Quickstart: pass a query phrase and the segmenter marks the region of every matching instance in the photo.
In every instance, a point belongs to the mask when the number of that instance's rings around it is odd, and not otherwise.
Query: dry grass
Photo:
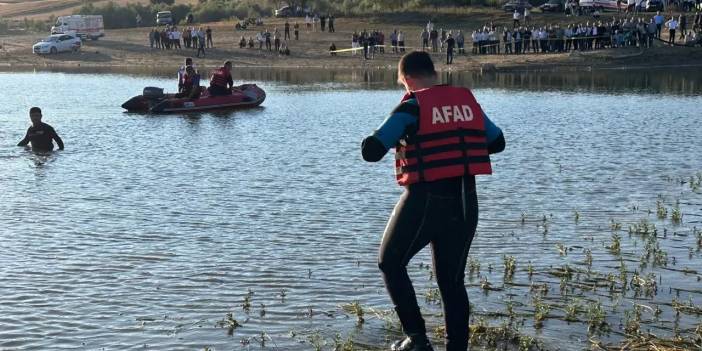
[[[82,6],[83,0],[4,0],[0,2],[0,17],[8,19],[19,19],[23,18],[38,19],[45,19],[51,16],[57,16],[74,14]],[[149,4],[149,0],[111,0],[118,5],[125,5],[131,3]],[[176,0],[175,4],[192,4],[197,3],[197,0]],[[102,5],[110,0],[99,0],[92,3],[96,5]],[[31,2],[31,6],[27,6],[27,2]]]

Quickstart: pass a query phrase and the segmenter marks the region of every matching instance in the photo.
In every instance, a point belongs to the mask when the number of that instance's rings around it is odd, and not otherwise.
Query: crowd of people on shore
[[[253,49],[257,47],[260,50],[264,50],[264,46],[266,51],[274,51],[282,55],[290,55],[290,50],[288,44],[290,37],[288,29],[286,25],[285,35],[281,38],[281,32],[276,28],[272,32],[267,29],[260,31],[256,34],[255,38],[250,36],[247,40],[246,36],[241,36],[239,43],[239,48],[246,48]],[[298,29],[295,29],[295,39],[299,38]]]
[[[487,24],[482,28],[476,30],[470,35],[473,43],[472,54],[516,54],[562,52],[628,47],[651,48],[657,40],[669,45],[676,45],[695,46],[702,45],[702,38],[700,34],[700,26],[702,19],[699,13],[695,15],[693,28],[688,27],[687,18],[684,14],[666,17],[658,13],[650,19],[631,17],[615,18],[608,21],[601,20],[562,26],[555,24],[544,26],[519,26],[499,28],[491,23]],[[663,34],[667,31],[667,39]]]
[[[638,17],[615,17],[609,20],[593,20],[578,24],[561,25],[557,24],[527,26],[525,19],[530,17],[529,13],[514,17],[511,27],[499,27],[493,23],[488,23],[483,27],[473,31],[468,39],[472,44],[471,54],[479,55],[498,54],[557,53],[565,52],[629,47],[651,48],[657,40],[667,45],[702,46],[702,14],[698,12],[689,17],[684,14],[665,16],[659,12],[650,18]],[[405,46],[406,34],[395,29],[390,35],[390,47],[392,53],[403,53],[407,48],[446,54],[446,64],[452,64],[454,54],[465,54],[466,36],[461,30],[448,30],[436,28],[430,20],[418,36],[419,45],[412,48]],[[361,50],[364,59],[373,59],[377,53],[385,53],[385,34],[378,30],[370,32],[365,31],[352,33],[350,52],[354,55]]]
[[[317,27],[318,23],[322,33],[326,30],[330,33],[335,32],[335,20],[334,16],[330,14],[326,15],[322,15],[321,17],[317,14],[306,14],[305,19],[305,25],[308,31],[317,32]]]
[[[148,38],[151,49],[170,50],[179,50],[184,48],[197,50],[197,56],[200,57],[200,54],[205,55],[205,48],[213,48],[214,46],[212,34],[212,30],[209,26],[205,28],[201,27],[187,27],[181,30],[174,26],[167,26],[162,29],[153,28],[149,33]]]

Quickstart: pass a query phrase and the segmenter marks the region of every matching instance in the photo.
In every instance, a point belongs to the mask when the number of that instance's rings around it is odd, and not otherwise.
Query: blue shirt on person
[[[416,99],[411,98],[402,103],[417,106],[415,110],[417,113],[413,113],[407,109],[397,109],[388,117],[385,120],[374,133],[373,136],[379,140],[388,150],[394,147],[403,136],[406,135],[406,131],[417,124],[418,118],[418,103]],[[485,123],[486,135],[488,144],[496,140],[502,133],[501,129],[494,124],[483,111]]]

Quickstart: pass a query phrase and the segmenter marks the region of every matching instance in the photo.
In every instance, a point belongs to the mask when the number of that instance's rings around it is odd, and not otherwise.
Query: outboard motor
[[[143,96],[146,98],[153,99],[157,99],[162,98],[166,95],[164,95],[164,90],[163,88],[153,87],[145,87],[143,90]]]

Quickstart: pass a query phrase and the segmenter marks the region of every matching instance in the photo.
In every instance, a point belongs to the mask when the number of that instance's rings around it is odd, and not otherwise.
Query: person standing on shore
[[[277,28],[275,28],[273,34],[273,38],[275,50],[277,52],[281,51],[280,50],[280,44],[281,42],[279,36],[279,32]]]
[[[149,33],[149,38],[150,48],[153,49],[155,41],[155,37],[154,35],[155,31],[153,28]]]
[[[359,36],[357,32],[355,30],[352,34],[352,39],[351,44],[352,44],[351,48],[354,49],[353,51],[352,49],[352,56],[356,56],[358,51],[359,50],[354,50],[360,48],[359,47]]]
[[[452,31],[451,33],[450,31],[446,40],[446,61],[447,65],[452,64],[453,59],[453,55],[455,44],[455,40],[453,37]]]
[[[422,31],[421,35],[422,49],[422,51],[426,51],[429,45],[429,33],[426,29],[426,28]]]
[[[156,49],[161,49],[161,36],[159,31],[157,30],[159,29],[154,29],[152,33]]]
[[[670,45],[674,45],[675,43],[675,36],[678,25],[678,23],[674,16],[670,18],[670,20],[665,23],[666,26],[669,30],[669,35],[668,44]]]
[[[203,58],[205,55],[205,48],[206,44],[205,39],[205,33],[202,28],[201,26],[196,32],[198,47],[196,56],[200,58],[200,54],[202,51]]]
[[[191,35],[192,45],[193,49],[199,49],[198,42],[198,40],[199,38],[197,29],[194,26],[191,30]]]
[[[266,48],[268,51],[272,51],[271,40],[271,32],[266,29],[265,33],[264,31],[264,36]]]
[[[299,25],[296,21],[294,24],[294,32],[296,42],[298,39],[299,41]]]
[[[520,18],[521,16],[517,8],[514,12],[513,15],[513,29],[518,27],[519,25],[520,27]]]
[[[684,14],[680,14],[678,22],[679,22],[680,32],[680,38],[681,40],[684,39],[687,32],[687,18]]]
[[[437,30],[436,29],[432,29],[430,32],[430,37],[432,49],[432,52],[438,52],[438,43],[439,35]]]
[[[284,40],[290,40],[290,24],[288,20],[286,20],[284,26]]]
[[[398,39],[399,52],[404,53],[405,51],[405,36],[403,32],[404,31],[399,31],[398,36],[397,35]]]
[[[660,11],[657,11],[657,13],[653,18],[657,26],[656,37],[660,39],[661,37],[662,27],[665,20],[664,16],[662,15],[661,15]]]
[[[206,29],[205,34],[206,32],[206,38],[207,48],[213,48],[212,29],[208,26]]]
[[[328,18],[328,31],[331,33],[335,32],[334,21],[334,17],[331,13]]]
[[[324,32],[326,27],[326,18],[323,14],[320,18],[320,27],[322,32]]]
[[[62,140],[56,132],[54,128],[48,124],[42,122],[42,110],[38,107],[32,107],[29,111],[30,119],[33,125],[28,128],[25,137],[16,146],[26,146],[30,143],[32,150],[45,152],[54,150],[53,140],[59,146],[59,150],[64,150],[64,145]]]
[[[501,152],[506,145],[502,131],[487,118],[470,90],[446,85],[440,85],[431,57],[425,52],[413,51],[402,57],[398,66],[399,81],[405,86],[406,93],[401,102],[375,132],[362,141],[362,158],[370,163],[380,161],[391,148],[395,148],[396,180],[405,190],[395,207],[385,229],[379,251],[378,264],[406,338],[391,344],[391,351],[429,351],[433,349],[426,335],[426,328],[417,301],[415,292],[406,268],[411,258],[427,245],[432,245],[433,267],[441,296],[446,328],[446,351],[467,351],[470,307],[464,281],[467,257],[478,223],[478,205],[475,176],[492,173],[489,154]]]

